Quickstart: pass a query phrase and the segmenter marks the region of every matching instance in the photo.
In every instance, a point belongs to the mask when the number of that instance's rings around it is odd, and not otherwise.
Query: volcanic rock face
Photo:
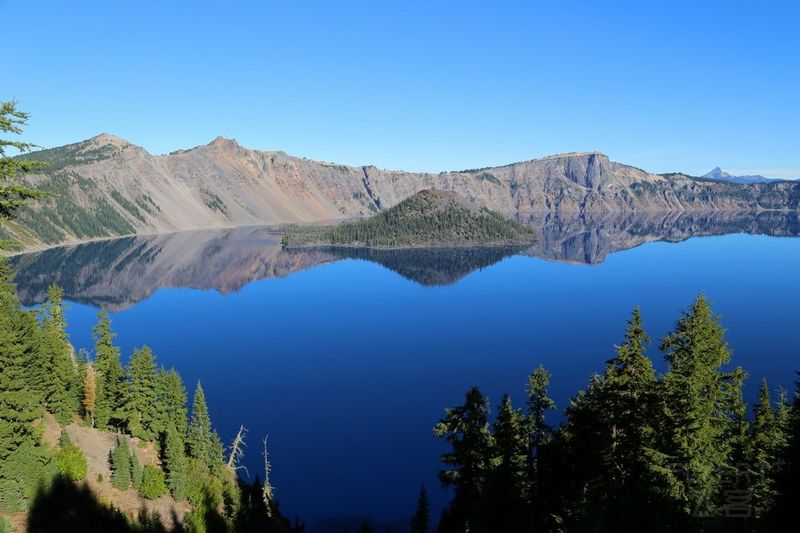
[[[105,134],[78,143],[25,156],[50,163],[45,172],[25,178],[30,184],[52,192],[53,196],[20,213],[20,221],[5,228],[30,248],[48,244],[77,242],[99,237],[271,224],[317,222],[364,216],[389,208],[423,189],[453,190],[482,207],[508,214],[532,212],[584,213],[721,210],[729,211],[796,210],[800,204],[800,184],[789,182],[745,185],[698,179],[680,174],[656,175],[612,161],[601,153],[569,153],[492,168],[437,173],[414,173],[381,170],[374,167],[351,167],[293,157],[281,152],[244,149],[234,140],[218,138],[207,145],[158,156],[117,137]]]

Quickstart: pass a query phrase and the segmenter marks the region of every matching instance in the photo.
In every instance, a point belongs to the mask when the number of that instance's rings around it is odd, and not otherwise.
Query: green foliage
[[[88,469],[87,460],[82,450],[77,446],[73,444],[68,444],[60,449],[54,456],[54,464],[57,473],[62,476],[73,481],[80,481],[86,478]]]
[[[132,487],[138,491],[141,491],[141,489],[143,478],[143,468],[134,450],[130,450],[130,463],[131,483]]]
[[[98,322],[93,331],[95,342],[95,368],[97,372],[96,415],[96,424],[97,428],[121,427],[124,423],[124,410],[127,387],[126,377],[120,361],[120,349],[112,344],[116,334],[112,332],[110,319],[105,311],[100,311],[98,315]]]
[[[48,295],[48,299],[41,311],[41,320],[42,324],[39,337],[39,348],[44,366],[44,395],[47,407],[54,415],[62,426],[71,422],[72,417],[78,410],[81,387],[80,377],[77,371],[77,365],[73,355],[73,350],[66,333],[66,322],[64,318],[62,298],[63,293],[60,288],[51,285]]]
[[[347,246],[396,247],[471,245],[524,244],[533,243],[534,231],[485,208],[477,208],[468,201],[451,192],[427,190],[420,192],[389,209],[382,211],[369,219],[326,227],[290,227],[283,239],[283,244],[287,246],[316,245],[322,244]]]
[[[126,418],[131,435],[147,440],[151,440],[157,436],[160,428],[157,427],[158,415],[158,406],[156,402],[158,395],[158,381],[154,356],[149,348],[145,346],[141,349],[135,350],[130,360],[127,370],[129,382],[125,404]]]
[[[163,462],[166,473],[166,483],[175,500],[180,501],[186,498],[189,490],[189,467],[188,460],[185,455],[185,445],[182,437],[183,433],[171,426],[166,432],[163,457]]]
[[[656,467],[666,478],[666,490],[687,515],[713,516],[719,512],[721,489],[721,473],[727,464],[731,450],[726,436],[732,422],[728,416],[737,392],[730,385],[735,375],[721,372],[720,367],[729,362],[731,354],[724,337],[724,331],[705,297],[700,295],[689,310],[678,322],[674,332],[663,339],[661,349],[666,351],[666,358],[670,365],[660,392],[663,398],[663,426],[659,429],[665,440],[662,447],[663,454]]]
[[[120,438],[117,445],[112,451],[110,455],[111,479],[112,486],[121,490],[126,490],[130,488],[132,484],[131,459],[131,454],[126,438]]]
[[[161,496],[167,492],[167,488],[165,483],[164,474],[160,469],[152,465],[146,465],[143,470],[140,492],[142,496],[148,499],[155,499]]]
[[[8,148],[23,153],[30,151],[35,145],[24,142],[4,139],[0,139],[0,224],[4,220],[11,218],[16,210],[25,205],[32,199],[41,197],[43,193],[19,183],[17,178],[20,173],[27,173],[42,167],[42,163],[32,160],[22,160],[18,158],[8,157]],[[27,124],[30,114],[17,110],[15,101],[0,102],[0,133],[22,134],[22,127]],[[10,244],[7,240],[2,240],[0,249],[8,248]]]
[[[190,421],[188,425],[187,444],[189,456],[199,460],[210,472],[221,460],[221,456],[216,456],[218,446],[211,426],[211,422],[202,385],[198,382],[195,390]]]
[[[185,435],[187,426],[187,393],[179,374],[174,369],[167,371],[163,367],[158,371],[157,391],[158,399],[156,404],[157,408],[154,423],[154,427],[158,433],[166,432],[169,428],[173,428],[181,435]]]
[[[476,529],[481,530],[486,527],[485,518],[485,492],[487,480],[492,467],[493,441],[488,425],[489,403],[487,398],[481,394],[478,388],[474,387],[468,391],[463,405],[446,409],[445,415],[434,428],[434,434],[444,439],[453,449],[442,456],[442,462],[449,468],[439,471],[439,477],[443,485],[454,487],[454,497],[449,507],[448,512],[455,527],[460,530]]]
[[[145,222],[145,218],[137,207],[123,196],[120,192],[115,189],[110,192],[110,194],[113,200],[117,202],[121,207],[127,211],[136,218],[142,222]]]

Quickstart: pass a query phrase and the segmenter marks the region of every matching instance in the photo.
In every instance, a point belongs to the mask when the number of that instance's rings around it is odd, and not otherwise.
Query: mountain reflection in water
[[[56,284],[64,288],[65,299],[114,311],[129,307],[147,298],[161,287],[214,289],[224,293],[237,291],[252,281],[281,277],[326,263],[347,259],[367,260],[381,265],[421,285],[443,285],[455,283],[476,270],[486,268],[512,255],[519,254],[560,262],[594,264],[602,263],[608,255],[654,241],[678,242],[696,236],[742,233],[787,236],[800,236],[800,219],[795,212],[705,212],[608,214],[565,218],[549,213],[517,215],[518,220],[535,228],[540,238],[534,246],[415,249],[375,249],[326,247],[283,250],[274,228],[246,228],[184,232],[167,235],[130,237],[56,248],[12,257],[19,297],[25,305],[40,304],[46,299],[48,285]]]

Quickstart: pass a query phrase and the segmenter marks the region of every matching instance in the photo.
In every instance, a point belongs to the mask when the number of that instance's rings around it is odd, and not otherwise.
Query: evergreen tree
[[[158,414],[158,407],[157,403],[158,387],[155,359],[149,347],[145,346],[141,349],[134,351],[128,366],[128,374],[129,382],[125,408],[127,415],[126,417],[130,434],[145,440],[152,440],[156,435],[155,431]]]
[[[430,508],[426,490],[424,486],[421,487],[418,498],[415,513],[410,521],[410,527],[411,533],[428,533],[430,529]]]
[[[448,518],[442,522],[448,522],[454,530],[463,531],[470,529],[478,531],[486,529],[485,510],[485,489],[491,466],[493,443],[488,424],[489,403],[487,398],[483,396],[477,387],[473,387],[467,392],[465,403],[461,406],[446,409],[446,414],[434,428],[434,434],[445,439],[453,449],[442,456],[443,463],[451,468],[440,471],[439,476],[444,486],[453,486],[455,494],[448,510]]]
[[[166,432],[165,438],[163,462],[166,472],[166,479],[167,485],[174,498],[178,501],[180,501],[186,498],[188,489],[188,463],[185,454],[185,446],[182,434],[172,426]]]
[[[42,326],[40,334],[39,349],[43,352],[46,374],[45,395],[47,407],[55,416],[61,425],[67,425],[77,411],[81,385],[71,346],[66,333],[66,322],[64,318],[62,298],[63,293],[61,289],[55,286],[50,286],[48,293],[48,299],[42,309]]]
[[[110,460],[111,472],[111,480],[112,486],[121,490],[126,490],[130,488],[132,483],[131,462],[131,455],[126,438],[119,438],[116,446],[111,452]]]
[[[491,529],[499,531],[521,531],[527,529],[526,505],[528,493],[529,469],[529,433],[525,418],[521,410],[514,409],[509,395],[505,393],[493,429],[494,451],[493,468],[489,477],[488,494]]]
[[[766,379],[761,384],[758,402],[754,407],[754,418],[752,427],[749,463],[751,468],[750,479],[753,512],[756,517],[764,517],[771,511],[777,495],[775,484],[775,471],[784,448],[786,439],[771,401],[771,397]]]
[[[771,523],[776,531],[780,528],[785,528],[787,524],[796,524],[797,503],[800,502],[800,485],[798,481],[800,477],[800,379],[796,383],[796,390],[791,408],[781,414],[782,422],[786,428],[786,443],[781,451],[778,470],[776,474],[778,491],[777,504],[771,516]]]
[[[136,491],[141,491],[142,479],[143,473],[143,469],[141,464],[134,450],[129,448],[130,454],[130,463],[131,485]]]
[[[216,448],[217,448],[211,426],[211,422],[207,406],[203,389],[199,381],[195,390],[192,408],[191,418],[188,425],[187,434],[187,443],[189,456],[199,460],[210,470],[214,468],[221,458],[215,458]]]
[[[663,339],[661,349],[667,352],[666,359],[670,365],[662,386],[664,426],[664,445],[655,470],[665,478],[667,494],[672,498],[686,516],[716,516],[720,507],[721,481],[731,454],[730,443],[725,440],[732,423],[730,413],[733,394],[727,384],[731,381],[731,375],[720,372],[720,367],[729,362],[731,353],[724,338],[724,331],[705,297],[700,295],[686,314],[679,320],[673,333]]]
[[[553,428],[546,421],[547,412],[556,408],[555,402],[548,395],[548,388],[550,380],[550,373],[541,365],[528,376],[527,395],[527,424],[530,437],[528,459],[529,503],[536,507],[535,514],[541,518],[544,498],[544,451],[553,438]]]
[[[31,495],[28,490],[29,484],[37,482],[35,474],[28,469],[29,461],[34,460],[33,450],[37,447],[38,441],[32,423],[41,413],[36,394],[27,387],[26,372],[26,345],[31,338],[25,336],[25,315],[20,312],[14,286],[10,281],[11,273],[7,259],[0,256],[0,509],[12,512],[23,508]],[[42,456],[37,450],[36,455]]]
[[[105,311],[100,311],[98,315],[98,322],[93,331],[95,342],[95,368],[97,375],[96,424],[98,428],[107,428],[111,426],[122,427],[124,420],[123,414],[126,394],[126,383],[125,374],[120,361],[120,349],[112,344],[116,334],[112,332],[110,319]]]
[[[168,371],[161,367],[158,374],[158,391],[157,414],[154,426],[157,433],[164,433],[171,427],[175,428],[180,435],[185,435],[187,423],[187,396],[185,388],[179,374],[173,369]]]
[[[44,194],[18,182],[18,174],[29,172],[41,168],[43,163],[35,161],[7,156],[7,149],[11,148],[19,152],[28,152],[37,147],[32,144],[24,142],[5,139],[0,139],[0,223],[7,219],[12,218],[15,211],[32,199],[40,197]],[[18,110],[14,101],[0,102],[0,133],[22,134],[22,126],[26,125],[30,114]],[[0,240],[0,250],[16,248],[18,244],[5,240]]]
[[[593,490],[598,492],[597,502],[605,500],[601,510],[602,516],[595,516],[594,521],[604,520],[610,529],[631,528],[635,524],[643,524],[649,516],[637,513],[653,502],[650,497],[651,469],[648,458],[650,452],[655,444],[652,424],[654,416],[653,400],[656,384],[656,376],[646,350],[650,341],[644,329],[640,311],[637,306],[628,322],[623,342],[616,348],[616,356],[607,362],[604,375],[600,379],[602,386],[595,389],[600,393],[597,399],[596,414],[601,422],[603,435],[594,445],[604,447],[599,450],[602,467],[598,477],[593,484]]]

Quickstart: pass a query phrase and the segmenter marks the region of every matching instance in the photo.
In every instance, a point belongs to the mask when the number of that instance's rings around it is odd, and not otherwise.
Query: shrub
[[[143,470],[142,480],[140,492],[142,496],[148,499],[155,499],[166,493],[167,489],[165,482],[163,471],[155,466],[150,465],[146,465]]]
[[[77,446],[73,444],[68,444],[56,453],[54,459],[54,463],[58,474],[73,481],[80,481],[86,478],[88,469],[87,460],[82,450]]]

